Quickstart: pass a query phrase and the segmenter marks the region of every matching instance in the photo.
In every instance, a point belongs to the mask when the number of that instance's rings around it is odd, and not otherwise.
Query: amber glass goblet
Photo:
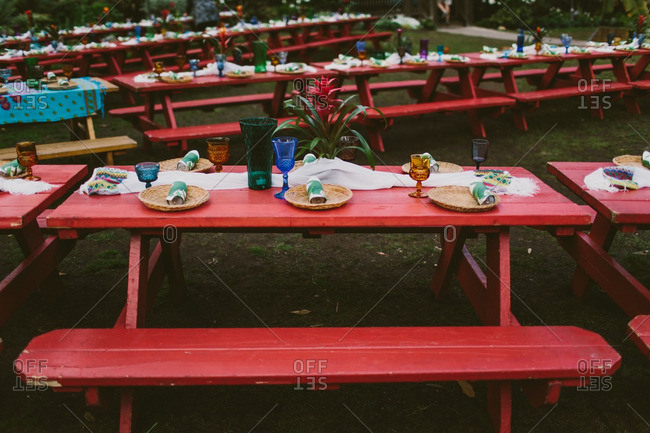
[[[274,68],[274,72],[276,72],[277,68],[277,66],[280,62],[280,60],[278,56],[274,54],[273,54],[270,59],[271,63]]]
[[[156,61],[154,64],[154,72],[157,74],[159,79],[162,73],[163,71],[164,73],[164,66],[163,62],[159,61]]]
[[[181,71],[182,71],[187,61],[187,60],[186,56],[182,55],[177,55],[175,58],[175,62],[178,68],[179,73]]]
[[[214,137],[206,140],[208,157],[209,161],[215,164],[215,172],[221,172],[223,168],[223,164],[227,162],[230,156],[229,151],[229,138],[225,137]]]
[[[430,158],[424,157],[420,154],[412,154],[410,161],[410,168],[409,175],[412,179],[416,181],[416,191],[409,194],[409,196],[419,198],[426,197],[422,193],[422,181],[427,180],[430,174]]]
[[[16,145],[17,160],[19,164],[26,168],[27,176],[27,180],[32,181],[37,181],[41,179],[40,177],[34,176],[32,171],[32,167],[38,163],[38,158],[35,143],[30,141],[26,141],[24,142],[18,142]]]
[[[65,63],[63,64],[62,65],[62,71],[64,76],[69,80],[72,78],[74,71],[74,65],[71,63]]]

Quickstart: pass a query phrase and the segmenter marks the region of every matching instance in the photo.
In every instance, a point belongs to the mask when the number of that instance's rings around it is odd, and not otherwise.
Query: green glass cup
[[[255,41],[251,44],[253,45],[253,50],[255,69],[255,73],[263,73],[267,72],[266,66],[268,46],[266,42],[262,41]]]
[[[250,189],[257,190],[267,189],[271,187],[271,171],[273,163],[274,155],[271,139],[274,131],[277,126],[277,119],[262,117],[255,117],[251,118],[245,118],[240,120],[240,126],[244,140],[246,151],[248,178],[248,184]]]

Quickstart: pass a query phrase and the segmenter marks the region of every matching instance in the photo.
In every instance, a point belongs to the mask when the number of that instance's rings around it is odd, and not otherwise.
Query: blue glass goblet
[[[151,182],[157,181],[159,169],[159,164],[155,162],[143,162],[135,165],[135,170],[139,181],[146,183],[146,188],[151,187]]]
[[[225,67],[225,56],[222,54],[217,54],[215,57],[216,62],[218,71],[219,71],[219,75],[218,75],[221,79],[223,76],[223,71]]]
[[[298,141],[296,137],[279,137],[271,139],[276,156],[276,165],[283,175],[283,183],[282,190],[273,196],[280,199],[284,199],[285,192],[289,189],[288,182],[288,172],[295,166],[295,152]]]
[[[438,45],[437,44],[436,49],[438,56],[438,62],[442,62],[442,57],[444,53],[444,45]]]
[[[196,77],[196,73],[198,69],[199,65],[199,59],[190,59],[189,62],[190,66],[190,70],[193,72],[193,76]]]

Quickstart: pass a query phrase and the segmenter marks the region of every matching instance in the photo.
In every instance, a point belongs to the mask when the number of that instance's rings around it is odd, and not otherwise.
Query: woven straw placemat
[[[488,205],[479,205],[476,200],[470,192],[468,187],[454,186],[444,186],[431,189],[428,193],[428,197],[437,205],[444,208],[460,212],[479,212],[486,211],[495,207],[500,203],[500,197],[495,195],[495,202]]]
[[[159,162],[159,171],[178,171],[177,165],[181,158],[175,158]],[[205,172],[211,169],[215,165],[207,159],[203,158],[199,158],[196,165],[190,172]]]
[[[613,161],[616,165],[623,166],[642,167],[647,169],[647,167],[643,166],[642,161],[642,157],[635,155],[622,155],[614,158],[613,157]]]
[[[305,73],[305,69],[304,68],[300,68],[296,70],[293,70],[293,71],[282,69],[274,71],[279,74],[296,75]]]
[[[4,87],[0,86],[0,95],[5,94],[9,92],[9,88],[8,87]]]
[[[230,71],[225,73],[226,76],[230,78],[248,78],[253,76],[255,72],[251,71],[244,71],[237,73],[234,72],[234,71]]]
[[[183,75],[185,76],[180,76],[175,79],[169,76],[160,76],[160,80],[166,83],[173,84],[182,84],[187,83],[192,81],[193,77],[194,76],[187,75]]]
[[[153,186],[139,193],[138,197],[145,206],[152,209],[162,211],[180,211],[195,208],[201,205],[209,199],[209,192],[197,186],[188,185],[187,196],[185,202],[180,205],[169,205],[166,201],[171,185],[159,185]]]
[[[295,186],[286,191],[285,196],[285,200],[294,206],[302,209],[315,210],[323,210],[335,208],[342,206],[352,198],[352,191],[346,187],[329,184],[323,184],[323,189],[327,199],[326,203],[318,204],[313,204],[309,202],[306,185],[301,185]]]
[[[456,164],[442,161],[435,161],[439,164],[439,169],[438,173],[458,173],[463,172],[462,167]],[[404,163],[401,170],[405,173],[409,173],[410,169],[410,163]]]
[[[428,61],[420,61],[406,60],[404,63],[408,65],[415,66],[419,66],[428,64]]]

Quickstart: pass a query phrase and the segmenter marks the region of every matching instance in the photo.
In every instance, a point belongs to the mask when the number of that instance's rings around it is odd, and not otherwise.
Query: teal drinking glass
[[[245,143],[248,174],[248,184],[250,189],[257,190],[267,189],[271,187],[271,170],[273,163],[273,150],[271,142],[272,135],[277,125],[277,119],[262,117],[254,117],[252,118],[245,118],[240,120],[240,126]]]

